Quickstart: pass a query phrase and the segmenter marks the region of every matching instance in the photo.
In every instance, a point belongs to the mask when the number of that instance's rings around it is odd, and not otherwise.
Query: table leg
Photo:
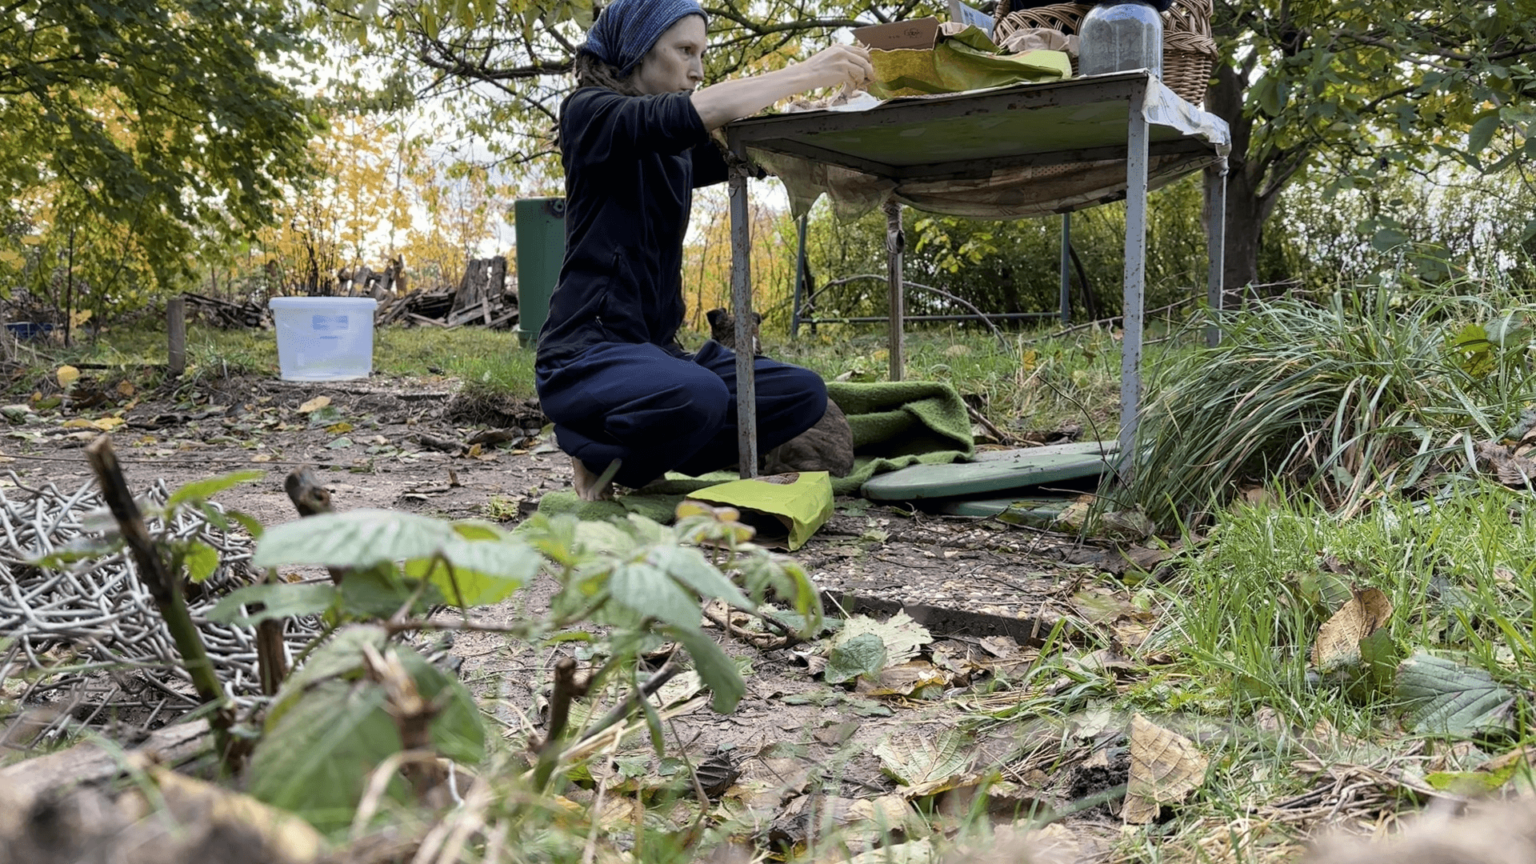
[[[1206,199],[1209,216],[1207,230],[1209,264],[1208,279],[1208,306],[1213,316],[1222,310],[1224,301],[1224,242],[1227,166],[1226,160],[1222,159],[1218,170],[1214,167],[1206,172]],[[1216,347],[1221,337],[1219,327],[1214,322],[1206,328],[1206,340],[1208,347]]]
[[[1070,260],[1071,216],[1070,212],[1061,213],[1060,283],[1060,323],[1064,326],[1070,325]]]
[[[736,344],[745,350],[736,351],[738,447],[738,469],[742,478],[756,477],[757,471],[757,433],[754,364],[753,337],[750,268],[750,227],[745,147],[737,140],[731,140],[731,149],[738,159],[729,176],[729,204],[731,228],[732,266],[732,307],[735,318]]]
[[[792,340],[797,339],[801,320],[802,304],[805,298],[804,293],[806,278],[807,260],[806,239],[808,218],[808,214],[799,218],[797,227],[798,235],[798,247],[795,283],[793,293],[791,327],[791,334]]]
[[[1141,390],[1141,367],[1145,265],[1146,216],[1148,188],[1148,126],[1144,113],[1145,85],[1134,92],[1130,100],[1129,109],[1123,314],[1124,318],[1121,372],[1121,414],[1118,440],[1123,461],[1122,478],[1130,479],[1132,469]]]
[[[903,381],[904,367],[904,317],[903,262],[904,240],[901,219],[901,205],[893,199],[887,202],[884,207],[887,218],[887,234],[889,301],[889,349],[890,381]]]

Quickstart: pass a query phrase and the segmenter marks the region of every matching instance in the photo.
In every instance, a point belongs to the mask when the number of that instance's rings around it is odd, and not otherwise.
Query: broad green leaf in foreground
[[[183,503],[195,503],[205,501],[218,493],[241,483],[248,482],[262,478],[266,473],[259,470],[244,470],[206,479],[191,482],[182,486],[172,493],[167,500],[165,507],[169,510]]]
[[[363,644],[367,643],[378,649],[382,649],[387,639],[385,628],[375,625],[360,625],[345,628],[337,632],[330,641],[315,650],[304,664],[288,677],[267,711],[264,730],[270,734],[289,709],[299,702],[308,688],[331,678],[353,679],[361,675],[364,665]]]
[[[424,574],[449,603],[458,604],[462,595],[462,602],[469,606],[493,604],[506,598],[536,575],[543,560],[537,551],[522,542],[495,540],[468,540],[456,536],[444,544],[440,553],[453,569],[451,576],[446,567],[428,560],[418,559],[406,567],[406,574],[420,579]]]
[[[877,634],[864,633],[845,640],[839,640],[833,647],[828,659],[828,664],[824,672],[825,681],[830,684],[843,683],[854,679],[861,675],[868,676],[876,675],[885,667],[888,655],[885,644]]]
[[[667,636],[680,642],[692,658],[701,680],[712,692],[711,708],[722,715],[733,710],[745,693],[745,683],[735,664],[711,638],[697,629],[667,628]]]
[[[1460,737],[1510,728],[1510,714],[1515,698],[1511,692],[1495,682],[1487,672],[1452,660],[1419,651],[1399,665],[1397,676],[1397,696],[1404,705],[1414,732]]]
[[[87,537],[77,537],[58,547],[46,554],[36,558],[29,559],[27,563],[41,568],[52,569],[62,569],[80,561],[102,558],[114,554],[123,548],[125,544],[119,535],[113,534],[105,538]]]
[[[429,732],[433,748],[442,756],[471,766],[479,763],[485,756],[485,738],[479,711],[470,693],[462,683],[430,663],[416,651],[403,646],[394,648],[403,667],[411,677],[419,693],[428,703],[437,707],[437,713],[431,721]]]
[[[449,523],[421,515],[376,509],[361,509],[338,514],[325,514],[300,519],[268,529],[257,545],[252,565],[262,569],[288,565],[315,565],[339,567],[365,567],[380,563],[432,557],[458,536]]]
[[[191,541],[188,545],[184,554],[183,563],[187,570],[188,578],[195,584],[203,582],[213,575],[217,569],[220,561],[219,553],[210,546],[200,541]]]
[[[272,583],[248,586],[237,590],[222,598],[205,616],[211,621],[250,627],[269,619],[316,614],[330,607],[337,597],[336,586],[329,584],[297,584]],[[259,603],[265,607],[259,611],[242,611],[242,607]]]
[[[706,599],[719,599],[737,608],[750,608],[750,602],[737,586],[706,560],[697,548],[669,545],[659,545],[648,553],[647,560],[671,577],[701,595]]]
[[[271,724],[253,753],[249,769],[249,794],[266,803],[295,813],[326,833],[349,825],[371,770],[402,747],[395,722],[384,709],[386,695],[383,687],[375,683],[332,680],[307,691],[275,725]],[[403,801],[407,794],[404,783],[398,779],[390,782],[390,796]]]
[[[640,614],[685,630],[698,631],[702,614],[700,604],[666,574],[654,566],[642,563],[631,563],[618,566],[609,578],[609,590],[614,601]]]

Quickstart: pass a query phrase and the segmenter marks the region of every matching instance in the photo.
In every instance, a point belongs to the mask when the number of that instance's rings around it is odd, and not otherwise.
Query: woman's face
[[[635,74],[635,82],[642,95],[655,95],[696,89],[703,79],[702,59],[707,47],[706,21],[698,15],[689,15],[676,23],[663,34],[642,60]]]

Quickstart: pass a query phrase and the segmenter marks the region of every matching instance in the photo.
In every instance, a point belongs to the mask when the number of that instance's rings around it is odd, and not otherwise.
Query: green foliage
[[[262,479],[266,473],[256,470],[246,470],[198,481],[193,481],[180,487],[167,498],[166,507],[173,508],[183,504],[201,504],[217,494],[241,483]]]
[[[7,97],[0,107],[0,182],[13,206],[0,257],[13,267],[25,263],[28,284],[51,294],[54,284],[84,300],[73,305],[94,310],[141,301],[147,289],[172,287],[191,270],[189,252],[200,238],[249,232],[270,219],[273,201],[307,177],[306,141],[317,128],[309,101],[273,70],[305,56],[314,44],[286,4],[265,0],[81,3],[23,0],[0,23],[0,54]]]
[[[208,620],[242,626],[253,626],[262,621],[317,614],[325,611],[334,605],[338,595],[335,586],[328,584],[305,584],[266,583],[241,588],[223,597],[207,614]],[[259,603],[264,608],[252,611],[248,608]]]
[[[384,759],[402,750],[396,724],[386,711],[387,693],[377,684],[331,680],[312,688],[277,722],[269,725],[253,754],[248,771],[250,780],[249,793],[260,801],[297,813],[322,830],[333,831],[349,825],[370,774]],[[392,799],[405,800],[408,794],[399,779],[391,780],[388,790]]]
[[[1163,633],[1147,643],[1147,650],[1170,651],[1179,656],[1180,672],[1213,697],[1239,704],[1301,705],[1350,717],[1390,699],[1401,706],[1409,723],[1427,734],[1466,735],[1513,694],[1532,690],[1532,643],[1523,633],[1536,607],[1536,583],[1527,562],[1536,551],[1536,525],[1527,516],[1531,504],[1520,494],[1481,483],[1435,503],[1385,497],[1365,513],[1348,520],[1335,519],[1314,503],[1300,497],[1264,506],[1236,506],[1221,514],[1208,551],[1185,561],[1179,581],[1154,590],[1171,605]],[[1321,628],[1350,594],[1319,594],[1320,576],[1382,591],[1395,609],[1385,626],[1360,646],[1369,686],[1339,688],[1317,678],[1308,661]],[[1411,658],[1384,673],[1373,667],[1395,655]],[[1425,650],[1442,658],[1426,661]]]
[[[1506,324],[1536,314],[1536,308],[1499,295],[1422,296],[1382,288],[1336,293],[1323,306],[1296,299],[1274,301],[1221,319],[1223,343],[1178,358],[1159,371],[1152,383],[1140,427],[1134,484],[1111,495],[1122,508],[1139,507],[1164,529],[1220,503],[1242,483],[1283,477],[1352,512],[1370,494],[1410,489],[1470,451],[1472,441],[1495,439],[1516,419],[1533,383],[1529,335]],[[1455,342],[1469,321],[1507,329],[1487,367],[1468,368],[1468,345]]]

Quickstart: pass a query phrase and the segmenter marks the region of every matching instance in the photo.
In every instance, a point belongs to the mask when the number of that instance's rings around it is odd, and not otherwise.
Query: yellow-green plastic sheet
[[[1071,77],[1070,58],[1064,52],[1039,50],[1018,54],[1006,54],[982,31],[973,25],[954,35],[941,35],[932,49],[905,49],[870,52],[876,80],[868,92],[881,99],[965,91],[1010,85],[1025,82],[1051,82]]]
[[[803,546],[830,517],[833,511],[833,492],[829,474],[825,472],[801,472],[794,475],[780,475],[738,480],[698,490],[686,496],[692,499],[735,507],[744,514],[765,517],[783,528],[783,533],[765,530],[764,519],[749,519],[759,530],[758,541],[767,546],[781,541],[791,552]]]

